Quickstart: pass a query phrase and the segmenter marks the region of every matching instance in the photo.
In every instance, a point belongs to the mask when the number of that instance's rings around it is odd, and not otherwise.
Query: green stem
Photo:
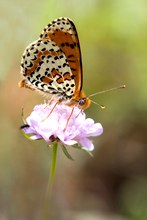
[[[44,220],[49,220],[49,207],[51,211],[50,202],[52,191],[54,181],[56,169],[56,163],[57,155],[57,151],[58,143],[56,142],[55,141],[52,145],[51,150],[52,148],[52,157],[51,161],[52,159],[51,163],[50,172],[48,184],[47,195],[45,207],[45,216]]]
[[[54,142],[52,146],[52,161],[50,170],[49,181],[49,186],[48,190],[51,194],[53,183],[54,183],[54,179],[56,170],[56,166],[57,152],[58,143],[56,142]]]

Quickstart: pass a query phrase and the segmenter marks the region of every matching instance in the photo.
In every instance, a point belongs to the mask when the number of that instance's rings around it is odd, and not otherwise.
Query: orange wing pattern
[[[65,101],[69,105],[79,104],[83,108],[88,107],[89,103],[89,99],[85,97],[82,91],[82,67],[81,54],[79,42],[77,32],[74,23],[68,18],[60,18],[53,21],[46,26],[43,31],[38,40],[30,44],[25,50],[22,57],[21,66],[21,73],[23,78],[20,82],[20,87],[25,87],[30,88],[34,90],[38,90],[55,97],[60,101]]]
[[[71,70],[74,77],[75,83],[75,93],[79,93],[81,91],[82,87],[82,63],[80,47],[78,36],[75,25],[74,24],[71,19],[67,18],[59,18],[55,20],[47,25],[40,36],[41,39],[50,39],[55,42],[59,46],[66,56],[66,61],[69,65]]]

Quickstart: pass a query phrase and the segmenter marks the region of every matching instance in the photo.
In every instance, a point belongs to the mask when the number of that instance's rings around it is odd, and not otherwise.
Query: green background
[[[68,149],[76,161],[69,161],[63,154],[60,149],[58,153],[57,171],[53,193],[52,204],[49,213],[52,219],[93,220],[97,219],[106,220],[132,219],[147,220],[147,115],[147,8],[147,0],[86,0],[82,1],[74,0],[47,0],[14,1],[2,0],[0,4],[0,117],[0,219],[40,220],[45,199],[50,165],[50,150],[45,142],[41,141],[31,142],[24,138],[19,128],[22,123],[21,116],[21,110],[23,106],[26,117],[31,112],[35,104],[42,103],[44,99],[36,93],[26,89],[18,89],[18,83],[20,76],[20,62],[22,53],[27,45],[38,38],[43,28],[51,21],[59,17],[70,17],[74,22],[77,28],[81,46],[84,75],[84,90],[87,95],[124,84],[126,84],[126,89],[98,95],[93,98],[96,102],[106,105],[106,109],[102,110],[93,104],[86,111],[87,116],[103,124],[104,131],[103,135],[94,139],[95,146],[94,159],[84,153],[74,149]]]

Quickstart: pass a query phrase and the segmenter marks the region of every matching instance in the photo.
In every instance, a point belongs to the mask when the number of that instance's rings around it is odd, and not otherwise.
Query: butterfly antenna
[[[92,100],[91,101],[91,102],[98,106],[102,109],[103,109],[107,108],[105,106],[98,103]]]
[[[107,92],[119,89],[122,89],[126,87],[125,85],[120,85],[122,86],[112,88],[110,89],[105,90],[94,93],[88,96],[88,98],[93,96]],[[90,100],[93,102],[94,104],[94,101]],[[97,103],[95,103],[95,104],[96,104]],[[98,105],[99,105],[99,104],[98,103]],[[101,106],[101,105],[100,104],[100,106]]]

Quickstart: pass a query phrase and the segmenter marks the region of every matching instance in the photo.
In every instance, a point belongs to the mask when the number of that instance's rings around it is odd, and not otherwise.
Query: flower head
[[[50,103],[52,104],[45,104],[37,105],[32,112],[26,119],[26,124],[21,127],[25,134],[30,135],[31,140],[43,139],[50,144],[55,141],[58,141],[65,145],[71,146],[79,143],[83,147],[81,148],[86,150],[91,151],[94,149],[94,145],[90,139],[90,137],[97,136],[101,135],[103,131],[102,125],[99,123],[94,123],[93,119],[86,117],[85,113],[80,110],[76,105],[74,108],[68,106],[64,104],[57,104],[57,106],[55,102]]]

